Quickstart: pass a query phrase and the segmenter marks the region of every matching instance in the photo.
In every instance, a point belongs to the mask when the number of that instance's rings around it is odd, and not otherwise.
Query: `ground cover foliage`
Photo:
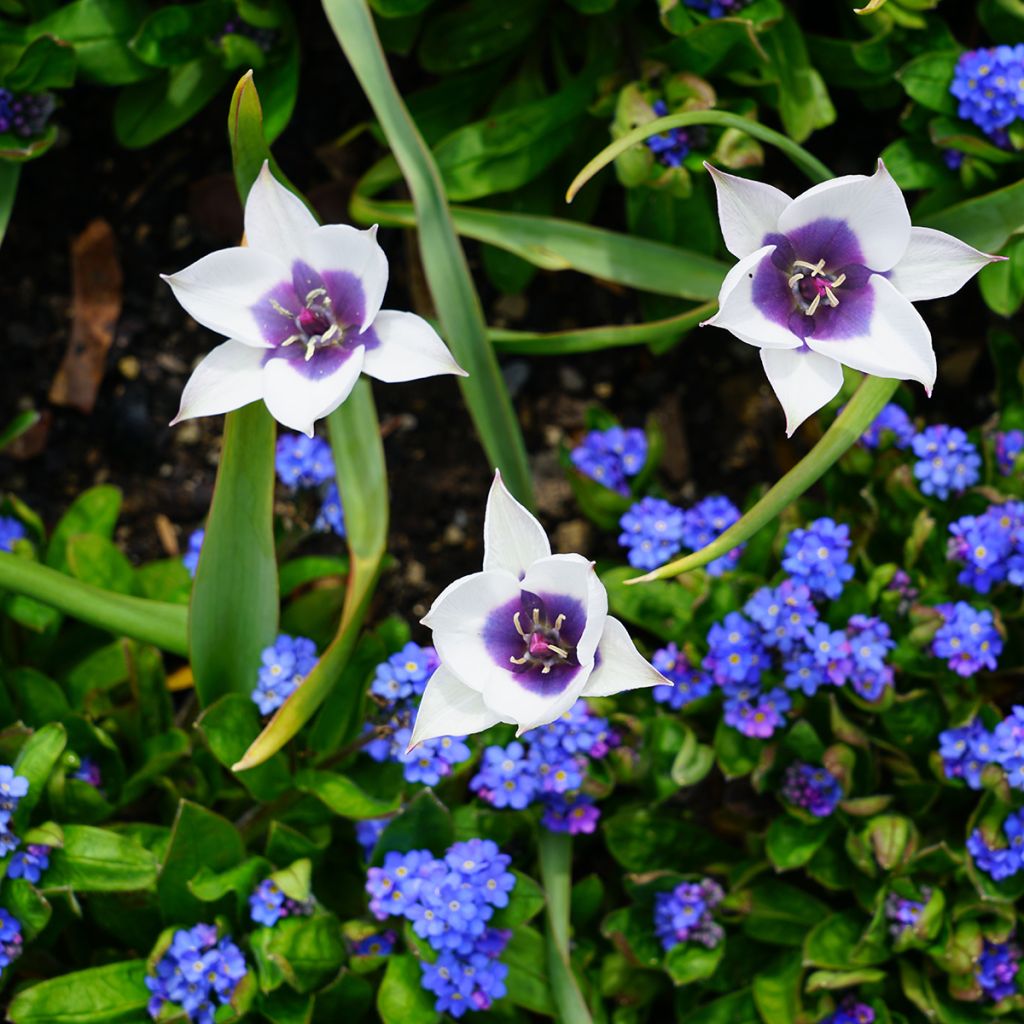
[[[610,611],[672,685],[585,699],[540,729],[436,737],[408,752],[418,704],[439,658],[411,613],[372,601],[378,577],[387,571],[388,478],[371,389],[364,377],[312,439],[278,427],[258,401],[228,414],[214,506],[180,556],[139,563],[114,543],[123,496],[109,484],[86,490],[48,524],[14,492],[0,498],[0,993],[11,1021],[358,1021],[429,1024],[442,1019],[785,1024],[1013,1020],[1024,1011],[1017,924],[1024,887],[1024,710],[1021,619],[1024,578],[1024,381],[1019,340],[1004,322],[1024,301],[1019,103],[1024,103],[1024,10],[1012,0],[985,0],[969,11],[930,0],[889,0],[829,13],[781,0],[572,0],[516,4],[335,0],[319,8],[216,0],[186,5],[0,0],[0,196],[4,225],[33,172],[21,161],[58,158],[62,90],[109,85],[117,142],[141,147],[176,129],[247,69],[230,100],[228,145],[241,200],[262,172],[289,181],[288,147],[275,147],[293,108],[306,15],[331,28],[368,101],[364,119],[377,155],[351,192],[351,220],[416,230],[434,322],[468,376],[451,422],[480,438],[480,505],[494,464],[523,503],[531,504],[531,467],[498,354],[563,355],[636,344],[662,355],[711,314],[728,266],[705,162],[797,192],[835,172],[872,172],[878,157],[911,200],[913,219],[1007,258],[924,317],[944,322],[937,395],[963,335],[982,345],[990,392],[970,403],[975,421],[955,421],[916,387],[847,377],[808,433],[879,398],[845,446],[811,450],[819,468],[734,546],[687,573],[634,586],[626,581],[712,543],[766,492],[683,488],[664,469],[671,448],[654,419],[621,423],[613,403],[588,410],[588,429],[558,453],[580,514],[591,522]],[[476,289],[518,294],[569,268],[638,295],[625,322],[517,331],[487,327]],[[578,199],[567,209],[563,192],[586,161],[618,139],[579,180]],[[0,435],[0,452],[38,419],[26,410]],[[993,318],[965,313],[977,286]],[[472,275],[459,241],[479,255]]]

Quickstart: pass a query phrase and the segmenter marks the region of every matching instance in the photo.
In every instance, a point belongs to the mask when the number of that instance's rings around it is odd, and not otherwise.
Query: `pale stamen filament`
[[[514,625],[521,638],[527,639],[527,635],[522,628],[520,621],[520,612],[516,611],[513,616]]]
[[[821,300],[821,295],[817,293],[805,311],[806,316],[811,316],[816,312]]]
[[[565,614],[559,614],[556,618],[553,628],[555,632],[559,632],[564,622],[566,617]]]
[[[797,283],[805,277],[805,275],[801,273],[796,273],[791,276],[788,280],[788,285],[790,289],[794,288]]]
[[[549,644],[547,649],[553,652],[557,655],[563,658],[568,658],[568,652],[563,649],[553,645]]]
[[[527,655],[524,654],[523,656],[519,657],[510,656],[509,662],[519,665],[522,665],[526,663],[528,659]]]

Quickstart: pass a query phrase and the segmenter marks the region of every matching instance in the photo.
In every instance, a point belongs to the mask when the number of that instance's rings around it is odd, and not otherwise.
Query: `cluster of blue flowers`
[[[1012,788],[1024,790],[1024,706],[1016,705],[1010,714],[990,731],[976,718],[966,725],[939,733],[939,752],[945,775],[951,779],[962,779],[970,789],[982,789],[982,775],[987,765],[999,765],[1005,774],[1007,782]]]
[[[313,912],[314,904],[312,900],[298,901],[288,897],[273,879],[268,878],[262,881],[249,896],[250,916],[253,922],[271,928],[282,918],[294,916],[307,916]]]
[[[16,542],[24,538],[27,534],[26,528],[18,519],[8,516],[0,516],[0,551],[12,552]]]
[[[590,760],[603,758],[617,741],[608,721],[595,713],[581,699],[553,722],[528,732],[523,742],[513,741],[504,747],[495,745],[485,748],[478,772],[470,782],[470,788],[494,807],[520,810],[535,803],[543,804],[542,824],[551,831],[575,834],[594,832],[600,813],[591,796],[582,790]]]
[[[15,852],[11,859],[7,869],[7,878],[22,878],[33,884],[37,884],[49,866],[50,847],[42,844],[29,844],[25,849]]]
[[[792,531],[787,539],[782,564],[784,569],[799,582],[804,584],[813,596],[820,596],[832,599],[839,597],[846,582],[852,578],[854,571],[848,560],[850,546],[849,529],[846,524],[838,524],[828,516],[813,521],[807,528],[798,528]]]
[[[458,1017],[471,1010],[485,1010],[505,994],[507,967],[498,960],[512,933],[488,925],[496,908],[507,907],[516,876],[508,870],[511,860],[491,840],[473,839],[452,845],[441,860],[426,850],[387,853],[382,867],[370,867],[365,888],[370,896],[369,909],[378,920],[404,916],[418,936],[429,944],[438,955],[433,962],[421,961],[422,986],[435,995],[436,1010]]]
[[[915,928],[922,912],[931,896],[931,890],[924,886],[921,890],[921,900],[915,900],[890,892],[886,898],[885,907],[885,913],[890,925],[890,933],[895,937],[899,937],[903,932]]]
[[[659,134],[646,137],[645,143],[661,164],[671,168],[679,167],[695,146],[703,145],[706,132],[698,126],[686,128],[675,128]],[[655,115],[660,118],[670,113],[664,100],[658,99],[651,105]]]
[[[909,414],[899,405],[890,402],[882,409],[860,439],[862,445],[871,449],[878,449],[890,444],[894,447],[904,449],[909,448],[917,431]]]
[[[27,779],[16,774],[10,765],[0,765],[0,857],[6,856],[18,846],[20,841],[11,828],[11,821],[21,799],[28,793],[29,783]]]
[[[673,685],[657,685],[651,689],[651,695],[656,702],[666,704],[675,711],[710,694],[714,686],[714,681],[709,674],[693,667],[685,652],[679,650],[675,643],[671,643],[666,647],[655,651],[652,657],[653,666],[664,676],[672,681]]]
[[[636,428],[613,427],[605,430],[593,430],[588,432],[581,443],[571,453],[570,458],[577,470],[606,487],[623,495],[629,495],[628,478],[636,476],[644,466],[648,452],[647,438],[643,430]]]
[[[979,870],[983,871],[997,882],[1012,877],[1024,869],[1024,809],[1008,815],[1003,824],[1003,832],[1007,845],[1003,847],[994,847],[989,845],[981,829],[976,829],[967,840],[967,848]]]
[[[958,576],[958,581],[982,594],[987,594],[995,584],[1007,581],[1017,586],[1024,586],[1024,502],[1009,501],[999,505],[991,505],[983,514],[964,516],[950,524],[949,558],[964,563],[964,567]]]
[[[940,605],[935,608],[943,620],[932,641],[932,652],[934,656],[945,659],[949,668],[963,677],[973,676],[982,669],[994,670],[997,666],[997,659],[1003,648],[1003,641],[995,625],[992,611],[976,609],[964,601]]]
[[[275,466],[278,479],[286,487],[292,489],[313,489],[329,484],[324,494],[320,510],[314,523],[314,529],[321,532],[333,532],[339,537],[345,537],[344,515],[335,478],[335,470],[332,453],[329,444],[321,438],[297,433],[284,433],[277,440],[275,452]]]
[[[186,552],[182,557],[182,561],[190,576],[194,579],[197,569],[201,550],[205,536],[205,528],[199,528],[192,532],[188,539]]]
[[[713,919],[712,912],[724,897],[723,889],[713,880],[706,878],[697,883],[682,882],[671,891],[656,893],[654,907],[654,923],[655,933],[666,951],[682,943],[692,941],[710,948],[716,947],[724,936],[724,929]]]
[[[807,811],[815,817],[824,818],[832,815],[843,796],[842,789],[838,779],[825,768],[802,762],[794,762],[786,770],[781,791],[782,797],[793,806]]]
[[[859,1001],[851,994],[842,999],[837,1009],[821,1020],[818,1024],[873,1024],[876,1019],[875,1011],[868,1005]]]
[[[627,549],[627,559],[633,567],[650,570],[661,566],[683,549],[695,551],[706,546],[740,518],[739,510],[725,497],[711,495],[685,511],[662,499],[647,497],[634,504],[620,519],[621,534],[618,539],[620,545]],[[744,549],[741,545],[705,566],[709,574],[718,576],[735,566]]]
[[[1018,118],[1024,96],[1020,83],[1024,80],[1024,44],[1013,46],[1004,45],[967,51],[960,55],[949,91],[959,101],[958,112],[960,117],[973,123],[999,145],[1007,145],[1006,129]]]
[[[982,459],[976,447],[969,441],[965,432],[958,428],[945,425],[936,425],[927,428],[913,438],[912,449],[918,459],[913,470],[922,493],[946,500],[951,492],[959,494],[979,481]]]
[[[257,685],[250,695],[257,705],[261,714],[266,715],[275,712],[301,684],[317,662],[316,646],[311,639],[280,634],[274,644],[264,649],[261,654],[262,664],[258,672]]]
[[[1024,430],[1014,429],[1009,431],[996,433],[994,440],[994,450],[998,469],[1003,476],[1011,476],[1014,472],[1017,458],[1024,449]]]
[[[237,986],[248,970],[240,949],[226,936],[220,939],[215,925],[199,924],[188,930],[177,930],[170,945],[156,966],[154,976],[146,976],[145,983],[151,994],[147,1009],[152,1019],[158,1019],[167,1003],[183,1011],[194,1024],[213,1024],[217,1008],[229,1002]]]
[[[995,1003],[1018,992],[1016,977],[1019,970],[1020,950],[1016,943],[1010,941],[1003,943],[994,943],[986,940],[982,952],[975,965],[975,976],[986,996]]]
[[[49,92],[17,94],[6,88],[0,88],[0,134],[10,132],[24,138],[28,138],[42,134],[56,105],[54,96]]]
[[[6,909],[0,908],[0,979],[5,971],[21,954],[23,947],[23,941],[20,922]]]
[[[471,752],[463,737],[440,737],[424,741],[413,751],[406,753],[412,733],[412,724],[416,707],[429,679],[440,663],[433,647],[423,647],[410,641],[402,649],[377,666],[370,692],[387,715],[386,721],[378,724],[366,723],[365,731],[379,734],[365,746],[366,753],[377,762],[392,761],[403,765],[403,775],[407,782],[433,786],[452,773],[453,767],[470,759]]]
[[[860,697],[875,702],[893,681],[893,670],[885,661],[895,645],[888,625],[878,617],[852,615],[843,631],[824,623],[811,597],[817,593],[837,597],[854,571],[845,560],[849,543],[846,527],[820,519],[805,530],[794,530],[787,543],[782,564],[797,576],[774,587],[760,588],[747,602],[742,612],[732,612],[709,630],[703,667],[710,676],[697,675],[673,647],[657,653],[686,687],[675,707],[708,693],[708,678],[722,689],[724,696],[724,721],[749,737],[768,738],[781,726],[792,703],[789,691],[798,691],[812,697],[820,687],[849,685]],[[774,669],[782,675],[783,687],[765,683],[765,673]]]

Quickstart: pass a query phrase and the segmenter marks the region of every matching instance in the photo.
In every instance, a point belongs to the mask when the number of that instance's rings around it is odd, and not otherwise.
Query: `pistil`
[[[805,315],[812,316],[816,313],[823,299],[834,309],[839,305],[839,300],[835,293],[836,289],[846,281],[847,276],[844,272],[834,276],[825,271],[826,263],[823,258],[816,263],[800,260],[794,260],[792,266],[793,273],[787,278],[787,284],[802,307]],[[813,288],[813,294],[809,298],[806,294],[808,288]]]
[[[566,618],[565,614],[559,614],[552,625],[541,621],[540,608],[534,608],[529,630],[523,628],[520,611],[513,613],[513,624],[517,632],[524,642],[525,648],[521,657],[510,656],[509,661],[517,665],[541,665],[541,674],[548,674],[553,666],[568,661],[571,651],[564,643],[559,633]]]

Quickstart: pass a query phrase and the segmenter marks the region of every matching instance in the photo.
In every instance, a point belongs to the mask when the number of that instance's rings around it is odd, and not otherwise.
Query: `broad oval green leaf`
[[[147,971],[146,962],[140,959],[121,962],[62,975],[21,990],[14,997],[7,1012],[12,1024],[53,1024],[57,1020],[63,1024],[136,1024],[146,1018],[146,1008],[150,995],[144,981]]]

